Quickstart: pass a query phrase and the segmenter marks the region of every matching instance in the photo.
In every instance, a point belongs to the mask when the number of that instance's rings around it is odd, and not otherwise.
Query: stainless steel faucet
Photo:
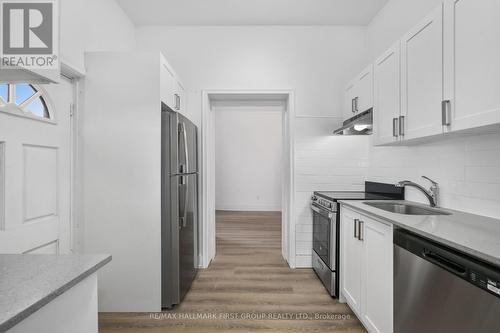
[[[414,182],[406,180],[404,181],[399,182],[394,186],[401,187],[410,186],[419,189],[428,199],[431,207],[436,207],[438,203],[438,194],[439,190],[438,183],[429,178],[425,176],[421,177],[431,182],[431,186],[429,190],[426,189],[422,186]]]

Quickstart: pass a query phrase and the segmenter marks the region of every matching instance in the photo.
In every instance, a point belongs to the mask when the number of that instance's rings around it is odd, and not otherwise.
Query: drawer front
[[[338,296],[336,289],[336,277],[335,272],[332,272],[328,267],[313,250],[312,257],[312,262],[313,268],[315,272],[320,279],[327,290],[331,296]]]

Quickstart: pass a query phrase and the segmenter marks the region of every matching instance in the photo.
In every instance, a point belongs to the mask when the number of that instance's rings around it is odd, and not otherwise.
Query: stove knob
[[[317,201],[318,199],[318,197],[314,195],[311,197],[312,202],[313,201]]]

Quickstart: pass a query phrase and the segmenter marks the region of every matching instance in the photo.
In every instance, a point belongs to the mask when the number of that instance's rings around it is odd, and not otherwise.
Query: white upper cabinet
[[[371,64],[366,68],[364,69],[358,77],[356,84],[357,86],[356,107],[357,113],[362,112],[367,110],[373,107],[373,67]]]
[[[387,144],[428,137],[449,132],[467,131],[481,133],[484,126],[500,126],[500,97],[498,81],[500,77],[500,0],[444,0],[444,2],[411,30],[400,40],[399,45],[395,45],[377,60],[374,65],[374,123],[375,144]],[[359,87],[355,85],[354,89],[358,95]],[[399,97],[401,101],[401,106],[397,101]]]
[[[500,36],[500,0],[445,0],[445,41],[444,45],[445,57],[445,100],[450,100],[447,122],[451,131],[467,129],[500,123]]]
[[[344,120],[352,117],[373,107],[373,66],[371,65],[366,68],[353,80],[348,84],[345,90],[343,117]]]
[[[375,144],[383,144],[393,142],[399,140],[399,118],[401,114],[400,64],[400,43],[398,42],[376,60],[374,64],[374,122]]]
[[[443,83],[443,10],[442,4],[401,39],[402,83],[402,118],[400,124],[404,139],[413,139],[443,133],[442,119]]]
[[[344,94],[344,95],[343,121],[344,120],[348,119],[352,117],[356,114],[355,102],[356,94],[356,88],[354,80],[348,84],[345,89]]]
[[[175,75],[173,71],[166,60],[161,55],[160,66],[160,93],[162,102],[164,103],[173,110],[175,110],[176,102],[177,100],[175,96],[176,92],[176,80]]]
[[[181,82],[179,81],[175,81],[174,102],[174,111],[177,111],[183,113],[185,110],[185,90]]]
[[[165,58],[161,55],[160,64],[160,82],[161,98],[162,102],[166,104],[169,108],[175,111],[182,113],[185,111],[185,98],[186,100],[185,88],[176,74]]]

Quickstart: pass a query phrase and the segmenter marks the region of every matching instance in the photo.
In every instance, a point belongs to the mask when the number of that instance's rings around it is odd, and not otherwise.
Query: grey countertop
[[[500,220],[453,210],[438,208],[451,214],[449,215],[405,215],[389,212],[367,205],[362,201],[340,201],[342,205],[352,208],[360,212],[403,228],[427,238],[441,243],[500,267]],[[394,201],[394,202],[411,204],[429,208],[428,206],[408,201]]]
[[[44,255],[0,254],[0,333],[12,327],[96,271],[111,260],[111,255]]]

